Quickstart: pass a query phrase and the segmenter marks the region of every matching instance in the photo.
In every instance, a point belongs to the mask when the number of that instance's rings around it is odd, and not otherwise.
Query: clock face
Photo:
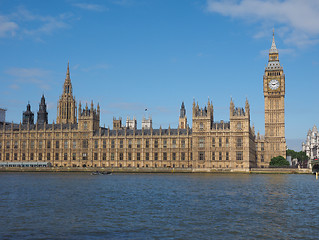
[[[273,90],[279,89],[278,88],[280,84],[278,80],[273,79],[273,81],[272,79],[269,83],[269,88]]]

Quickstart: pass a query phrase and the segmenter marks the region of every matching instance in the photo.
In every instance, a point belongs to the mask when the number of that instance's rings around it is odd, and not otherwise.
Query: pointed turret
[[[77,115],[76,117],[77,107],[72,92],[72,86],[70,76],[69,62],[68,61],[66,76],[65,81],[63,87],[63,92],[59,100],[58,107],[57,119],[57,123],[71,123],[73,124],[77,122]]]
[[[274,28],[273,30],[273,35],[271,48],[269,52],[272,53],[278,53],[278,51],[276,47],[274,33]]]
[[[48,119],[47,106],[46,106],[44,94],[43,94],[41,98],[41,101],[39,105],[39,110],[37,114],[37,123],[40,124],[46,124],[48,123]]]

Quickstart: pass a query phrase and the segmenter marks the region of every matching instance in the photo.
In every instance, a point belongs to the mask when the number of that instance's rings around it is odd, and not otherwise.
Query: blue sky
[[[100,103],[102,111],[101,118],[101,125],[111,126],[113,117],[137,117],[139,128],[146,107],[153,120],[153,127],[177,127],[181,101],[185,103],[188,118],[191,124],[192,104],[194,97],[201,107],[206,104],[209,96],[214,106],[214,121],[229,121],[229,105],[231,96],[236,106],[244,107],[246,96],[251,104],[251,123],[255,125],[256,132],[264,133],[264,102],[262,85],[264,69],[267,63],[272,37],[272,29],[275,28],[275,36],[280,59],[286,75],[286,137],[289,148],[299,150],[309,128],[318,123],[319,116],[317,96],[319,80],[319,1],[315,0],[218,0],[102,0],[84,0],[28,1],[0,0],[0,107],[7,109],[7,121],[20,122],[28,101],[36,114],[41,95],[45,95],[48,104],[49,122],[55,121],[57,104],[64,82],[67,64],[69,59],[74,94],[77,101]]]

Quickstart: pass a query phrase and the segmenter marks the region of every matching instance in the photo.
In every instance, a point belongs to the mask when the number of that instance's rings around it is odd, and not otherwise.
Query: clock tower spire
[[[265,107],[265,163],[269,164],[271,158],[278,156],[286,157],[285,123],[285,108],[284,104],[285,94],[285,76],[283,71],[283,67],[279,64],[279,57],[278,50],[276,46],[275,41],[274,30],[273,35],[272,43],[271,47],[269,51],[269,56],[268,65],[266,66],[263,78],[263,84]]]

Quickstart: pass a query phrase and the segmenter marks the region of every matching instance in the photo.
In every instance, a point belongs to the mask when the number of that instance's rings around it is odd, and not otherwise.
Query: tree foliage
[[[290,165],[288,161],[282,156],[276,156],[278,157],[273,157],[270,162],[270,166],[275,167],[285,167]]]
[[[292,159],[296,159],[296,158],[298,159],[298,163],[301,164],[302,164],[306,161],[310,159],[309,158],[306,154],[306,153],[302,151],[298,152],[294,151],[295,150],[288,149],[286,152],[287,156],[291,156]]]

